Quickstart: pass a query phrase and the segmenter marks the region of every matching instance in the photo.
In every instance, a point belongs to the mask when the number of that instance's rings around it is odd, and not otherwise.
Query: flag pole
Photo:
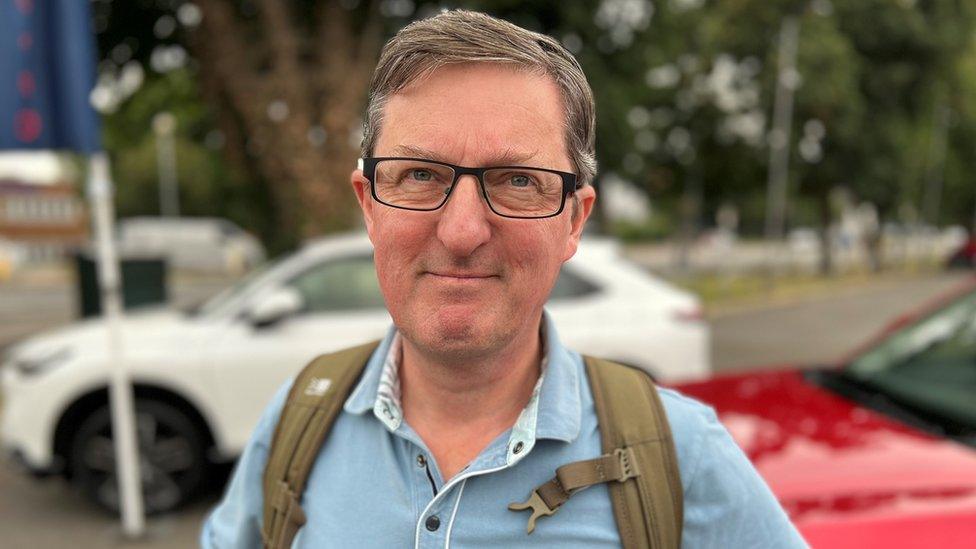
[[[94,218],[94,228],[97,253],[97,269],[101,292],[101,306],[108,343],[108,359],[112,370],[109,390],[119,503],[124,533],[129,538],[143,537],[145,530],[145,520],[140,478],[133,391],[125,364],[122,331],[123,305],[121,291],[121,277],[114,236],[113,186],[110,173],[108,154],[102,150],[90,155],[88,166],[88,194]]]

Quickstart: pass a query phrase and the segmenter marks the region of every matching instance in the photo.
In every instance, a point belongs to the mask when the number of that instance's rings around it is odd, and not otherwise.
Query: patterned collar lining
[[[373,408],[374,414],[390,431],[396,431],[402,423],[403,417],[401,402],[401,389],[399,375],[399,365],[402,358],[402,339],[398,330],[394,335],[384,360]],[[540,375],[535,385],[529,401],[513,427],[512,439],[524,443],[519,449],[519,454],[525,446],[534,444],[540,392],[547,367],[548,357],[546,330],[546,323],[542,322],[540,330],[540,339],[543,358],[540,365]]]

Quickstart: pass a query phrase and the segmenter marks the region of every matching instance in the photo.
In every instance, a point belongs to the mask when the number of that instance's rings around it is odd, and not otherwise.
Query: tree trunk
[[[227,0],[198,0],[204,19],[190,42],[201,71],[204,91],[220,111],[221,124],[226,135],[244,135],[244,139],[227,140],[228,150],[244,144],[245,150],[228,151],[228,158],[247,159],[269,186],[279,230],[293,238],[305,239],[350,227],[355,223],[357,208],[347,181],[359,154],[356,137],[371,71],[381,43],[382,23],[374,1],[367,8],[365,23],[356,26],[352,12],[331,1],[321,4],[311,24],[299,24],[290,2],[259,0],[257,17],[245,20]]]

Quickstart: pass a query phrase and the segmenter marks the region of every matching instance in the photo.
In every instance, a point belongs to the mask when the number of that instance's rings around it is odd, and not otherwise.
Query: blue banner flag
[[[0,0],[0,149],[68,149],[84,153],[100,150],[99,120],[90,103],[89,97],[94,86],[96,53],[88,0]]]

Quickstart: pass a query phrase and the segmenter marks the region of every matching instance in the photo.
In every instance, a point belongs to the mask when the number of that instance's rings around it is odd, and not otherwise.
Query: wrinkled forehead
[[[565,112],[561,93],[554,79],[541,71],[523,69],[510,65],[486,63],[441,66],[416,78],[388,99],[383,109],[383,121],[374,152],[376,156],[421,156],[454,163],[475,162],[471,165],[500,164],[521,164],[545,161],[550,167],[571,168],[566,151]]]

